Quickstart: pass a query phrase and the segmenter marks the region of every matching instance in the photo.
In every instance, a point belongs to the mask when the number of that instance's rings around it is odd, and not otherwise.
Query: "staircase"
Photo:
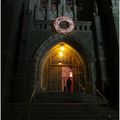
[[[41,94],[37,94],[36,97],[32,103],[12,103],[4,104],[2,107],[2,120],[45,120],[43,119],[50,120],[118,120],[118,111],[114,111],[109,109],[106,102],[102,99],[98,99],[98,98],[91,95],[81,95],[77,93],[72,94],[68,93],[62,93],[64,94],[58,93],[43,93]]]
[[[85,95],[78,93],[57,93],[51,92],[53,93],[39,93],[35,95],[31,102],[36,103],[87,103],[85,102],[90,103],[96,103],[98,100],[96,96],[89,95]]]

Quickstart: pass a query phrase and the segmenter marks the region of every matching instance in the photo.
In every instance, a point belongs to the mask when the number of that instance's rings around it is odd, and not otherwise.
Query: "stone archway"
[[[36,52],[35,57],[36,62],[35,69],[35,79],[37,84],[39,84],[39,89],[40,87],[43,91],[42,80],[43,82],[41,75],[42,73],[43,75],[43,67],[42,69],[44,62],[45,64],[45,59],[48,57],[46,57],[49,53],[49,52],[53,47],[61,42],[65,42],[67,44],[71,46],[73,46],[78,53],[81,57],[84,62],[85,60],[86,65],[85,66],[87,77],[85,75],[85,79],[87,79],[86,85],[88,88],[88,90],[91,86],[92,90],[90,93],[95,94],[95,82],[96,78],[95,73],[95,69],[94,62],[91,57],[88,50],[87,49],[79,40],[74,38],[71,36],[68,38],[67,38],[62,35],[57,34],[53,36],[52,36],[41,44],[41,45]],[[88,91],[87,91],[88,93],[90,92]]]
[[[57,91],[60,92],[64,91],[64,87],[66,86],[66,80],[70,77],[71,77],[72,83],[71,92],[79,92],[80,90],[79,91],[80,84],[82,85],[81,87],[83,88],[86,81],[85,80],[89,78],[85,78],[86,76],[88,77],[87,73],[87,69],[85,69],[85,61],[83,61],[78,52],[73,48],[69,45],[64,42],[61,42],[51,48],[43,59],[44,59],[43,62],[40,73],[39,79],[41,79],[41,87],[42,89],[48,91],[46,92],[55,91],[53,92]],[[65,48],[63,49],[61,51],[61,48]],[[71,72],[71,76],[69,75]]]

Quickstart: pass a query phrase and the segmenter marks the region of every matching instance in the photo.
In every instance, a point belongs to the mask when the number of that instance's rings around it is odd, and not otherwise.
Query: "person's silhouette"
[[[67,91],[70,92],[71,88],[71,84],[72,82],[70,78],[70,76],[67,80],[66,84],[67,86]]]

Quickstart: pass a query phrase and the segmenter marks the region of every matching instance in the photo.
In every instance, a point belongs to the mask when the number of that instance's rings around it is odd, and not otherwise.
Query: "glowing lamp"
[[[61,51],[64,51],[64,47],[62,45],[60,48]]]
[[[73,73],[71,72],[69,72],[69,77],[73,77]]]
[[[62,65],[62,63],[60,62],[57,64]]]
[[[63,52],[59,52],[59,56],[62,57],[63,56]]]

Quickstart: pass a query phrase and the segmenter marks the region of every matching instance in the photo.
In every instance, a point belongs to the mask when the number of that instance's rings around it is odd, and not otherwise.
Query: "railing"
[[[111,116],[109,103],[105,96],[98,90],[96,88],[96,92],[106,101],[106,105],[108,106],[106,106],[108,110],[107,111],[107,115],[106,113],[104,117],[105,119],[106,120],[111,120]]]
[[[108,103],[109,103],[105,96],[98,90],[96,88],[96,92]]]
[[[29,102],[30,104],[33,98],[34,97],[35,97],[36,90],[34,90],[29,100]]]
[[[53,21],[46,21],[34,20],[32,25],[32,29],[35,30],[41,30],[50,31],[54,28],[53,23]],[[74,30],[79,31],[87,31],[85,32],[90,31],[91,31],[91,22],[89,21],[74,21],[75,28],[74,29]]]
[[[83,90],[85,90],[81,83],[79,81],[79,84],[80,92],[84,93],[85,91]],[[82,90],[82,91],[81,92],[81,90]]]

